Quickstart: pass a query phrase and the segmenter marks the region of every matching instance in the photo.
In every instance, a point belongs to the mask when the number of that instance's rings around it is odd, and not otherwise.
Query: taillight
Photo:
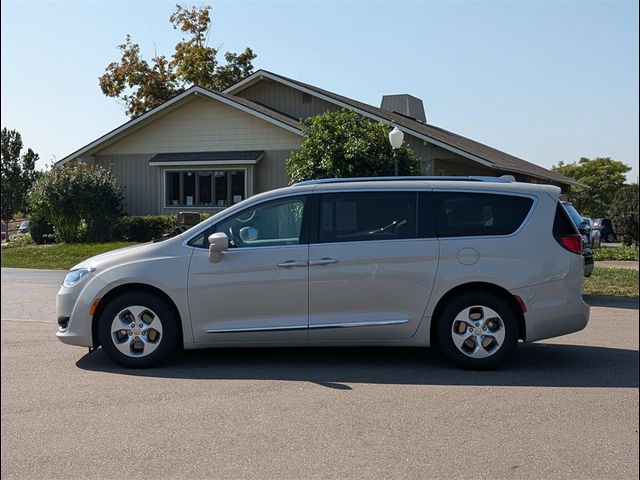
[[[565,235],[560,237],[560,242],[562,246],[571,252],[577,254],[582,255],[583,251],[583,241],[581,235]]]

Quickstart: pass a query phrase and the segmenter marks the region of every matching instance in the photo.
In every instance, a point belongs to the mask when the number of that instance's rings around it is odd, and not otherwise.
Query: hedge
[[[117,218],[112,230],[112,239],[124,241],[147,242],[161,237],[172,232],[179,226],[176,215],[149,215],[147,216],[124,216]],[[209,215],[200,213],[200,219],[201,221],[209,217]]]
[[[173,215],[159,216],[124,216],[117,218],[112,230],[112,239],[126,241],[145,242],[162,237],[165,234],[170,233],[178,227],[177,217]]]

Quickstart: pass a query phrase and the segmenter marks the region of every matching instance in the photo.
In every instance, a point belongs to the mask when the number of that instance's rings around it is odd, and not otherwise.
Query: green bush
[[[29,232],[33,241],[37,244],[51,243],[54,236],[54,230],[53,225],[44,218],[40,212],[36,212],[31,215],[29,228]]]
[[[638,246],[623,246],[621,247],[603,247],[594,249],[594,260],[598,261],[601,260],[630,261],[638,261],[639,257],[639,253]]]
[[[302,121],[304,133],[300,151],[293,153],[285,165],[291,183],[312,179],[330,178],[390,176],[394,174],[394,164],[393,153],[388,137],[391,127],[380,123],[376,123],[351,110],[342,110],[335,112],[328,112],[308,118]],[[421,164],[411,148],[405,144],[398,152],[399,175],[421,175]]]
[[[89,165],[77,162],[70,162],[60,167],[55,167],[37,179],[28,195],[28,203],[32,214],[37,215],[54,225],[55,234],[64,242],[76,242],[81,240],[93,242],[109,240],[114,222],[121,213],[123,205],[123,190],[111,172],[99,166]]]
[[[625,245],[638,244],[639,238],[639,184],[633,184],[631,185],[626,185],[616,194],[610,207],[609,214],[615,231],[617,236]]]
[[[113,238],[117,240],[141,242],[146,242],[161,237],[165,234],[170,233],[178,227],[177,217],[173,215],[166,215],[164,216],[122,216],[117,219],[113,227],[112,234]]]

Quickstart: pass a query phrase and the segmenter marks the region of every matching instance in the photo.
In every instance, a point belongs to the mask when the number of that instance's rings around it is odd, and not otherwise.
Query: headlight
[[[63,287],[71,287],[75,285],[80,282],[83,278],[94,271],[95,271],[95,268],[82,268],[70,271],[66,276],[63,282]]]

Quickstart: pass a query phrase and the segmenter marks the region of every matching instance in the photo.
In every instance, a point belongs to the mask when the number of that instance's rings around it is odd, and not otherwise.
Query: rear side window
[[[498,235],[507,235],[516,231],[524,221],[532,206],[533,200],[529,198],[509,195],[457,192],[434,192],[437,233],[439,237],[481,236]]]
[[[416,204],[417,196],[416,192],[348,192],[332,194],[322,194],[320,199],[318,237],[320,243],[372,241],[416,238],[417,233],[416,220]]]
[[[578,234],[576,227],[566,211],[560,203],[558,203],[556,209],[554,220],[553,229],[553,235],[555,238],[559,238],[563,236],[570,235]]]

